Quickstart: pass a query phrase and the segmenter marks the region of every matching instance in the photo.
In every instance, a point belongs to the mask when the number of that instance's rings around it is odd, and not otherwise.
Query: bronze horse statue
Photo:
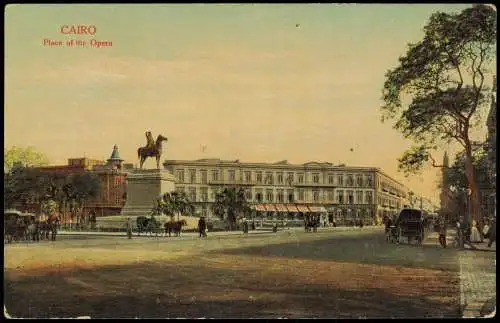
[[[167,138],[159,134],[153,146],[150,147],[148,146],[138,148],[138,156],[140,159],[140,169],[142,169],[144,163],[147,157],[154,157],[156,158],[157,168],[160,169],[160,165],[159,165],[161,154],[162,156],[162,142],[168,140]]]

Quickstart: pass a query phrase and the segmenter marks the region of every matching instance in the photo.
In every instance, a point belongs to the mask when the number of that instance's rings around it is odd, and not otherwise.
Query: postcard
[[[335,318],[440,318],[491,317],[496,315],[496,6],[485,4],[196,4],[10,4],[5,7],[4,198],[4,317],[9,318],[161,318]]]

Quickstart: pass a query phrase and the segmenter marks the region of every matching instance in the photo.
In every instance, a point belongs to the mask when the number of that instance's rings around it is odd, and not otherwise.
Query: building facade
[[[110,158],[105,162],[101,160],[85,158],[70,158],[67,165],[47,166],[36,168],[42,171],[64,175],[69,175],[88,172],[93,173],[98,175],[100,182],[100,192],[99,196],[85,203],[83,212],[85,217],[115,215],[119,214],[122,207],[124,206],[126,197],[126,178],[128,171],[133,166],[129,164],[124,164],[119,155],[118,147],[115,145]]]
[[[126,196],[126,185],[127,167],[124,167],[123,162],[119,155],[118,147],[115,144],[112,154],[106,163],[95,165],[91,171],[99,176],[101,189],[98,197],[88,202],[85,208],[85,213],[91,216],[101,216],[118,215],[125,204]]]
[[[289,164],[286,160],[275,163],[243,163],[238,160],[228,161],[217,159],[202,159],[198,160],[166,160],[162,165],[177,178],[176,189],[185,192],[194,204],[197,213],[209,217],[214,217],[211,206],[215,200],[215,195],[226,187],[235,186],[244,188],[246,198],[253,210],[253,217],[302,217],[304,213],[320,213],[340,224],[356,219],[360,219],[367,224],[379,223],[384,215],[394,214],[401,208],[408,205],[408,189],[401,183],[390,177],[377,168],[361,167],[350,167],[328,163],[309,162],[304,164]]]
[[[486,185],[481,189],[483,212],[487,217],[496,216],[496,134],[497,136],[496,127],[496,112],[497,108],[496,93],[496,75],[493,79],[493,85],[492,89],[490,110],[488,115],[486,124],[488,133],[486,142],[487,146],[488,160],[488,185]]]

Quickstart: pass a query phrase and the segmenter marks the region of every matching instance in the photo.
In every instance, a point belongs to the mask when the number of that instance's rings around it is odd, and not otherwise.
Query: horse
[[[148,146],[138,148],[138,157],[140,160],[140,169],[142,169],[144,163],[147,157],[155,157],[156,159],[157,168],[160,169],[160,165],[159,165],[161,154],[162,156],[162,142],[164,141],[168,141],[168,138],[165,137],[161,135],[158,135],[158,136],[153,147],[146,147]]]
[[[311,232],[311,229],[313,232],[317,232],[317,227],[319,226],[320,220],[319,215],[306,215],[304,218],[305,232]]]
[[[165,231],[165,235],[168,234],[170,238],[171,236],[172,231],[173,232],[175,236],[180,236],[182,231],[182,227],[186,225],[187,225],[187,223],[185,219],[178,221],[173,222],[175,221],[166,222],[164,225]]]
[[[57,228],[59,224],[60,221],[58,217],[56,216],[51,216],[45,223],[45,228],[44,226],[45,232],[45,236],[48,241],[49,237],[49,232],[51,235],[50,240],[52,241],[56,241],[57,232]]]

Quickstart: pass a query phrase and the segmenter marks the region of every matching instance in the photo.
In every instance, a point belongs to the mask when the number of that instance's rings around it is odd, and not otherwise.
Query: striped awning
[[[275,207],[278,212],[288,212],[288,209],[284,206],[286,205],[280,204],[276,204]]]
[[[264,206],[266,211],[271,212],[277,211],[276,210],[273,204],[265,204]]]
[[[265,205],[259,204],[258,204],[254,206],[255,210],[258,211],[266,211],[265,207],[263,206]]]
[[[327,209],[326,211],[325,207],[321,206],[308,206],[311,212],[318,213],[327,213]]]
[[[299,212],[305,213],[306,212],[310,212],[308,206],[304,205],[296,205],[297,208]]]
[[[289,212],[299,212],[297,208],[294,204],[286,204],[286,208],[287,208]]]

